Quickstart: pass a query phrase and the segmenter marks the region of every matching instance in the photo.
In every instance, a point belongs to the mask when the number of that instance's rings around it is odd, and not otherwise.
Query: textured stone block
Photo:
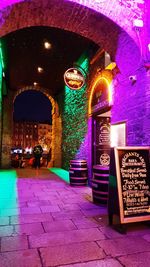
[[[45,232],[60,232],[72,230],[77,229],[76,227],[71,220],[66,220],[62,221],[48,222],[43,222],[43,225]]]
[[[0,237],[7,236],[11,236],[13,233],[13,226],[5,225],[7,226],[0,226]],[[0,219],[1,221],[1,217]]]
[[[10,224],[22,224],[29,223],[40,222],[49,221],[53,221],[52,216],[48,213],[49,214],[45,213],[43,214],[25,214],[18,216],[11,216],[10,222],[12,223]]]
[[[28,250],[18,251],[17,251],[1,253],[0,256],[0,266],[3,267],[42,267],[42,265],[40,261],[40,258],[37,251],[33,249]]]
[[[98,241],[99,246],[104,250],[107,255],[110,255],[114,257],[136,253],[147,251],[149,251],[150,249],[150,244],[142,238],[138,237],[126,237],[124,238],[118,238],[111,240],[104,240]]]
[[[15,237],[3,237],[1,240],[1,252],[21,250],[27,249],[28,248],[28,244],[27,237],[25,236],[19,236]]]
[[[97,246],[94,242],[85,242],[81,243],[77,243],[64,246],[60,246],[45,248],[40,249],[41,255],[44,265],[44,266],[48,267],[49,266],[56,266],[62,264],[67,264],[71,263],[80,262],[97,259],[101,259],[105,257],[105,255],[102,250],[102,249]]]
[[[104,259],[101,260],[91,261],[83,263],[79,263],[75,264],[59,266],[60,267],[122,267],[122,265],[116,260],[118,259],[106,259],[102,260]]]
[[[124,256],[118,258],[121,264],[123,264],[123,266],[130,267],[140,267],[140,266],[144,267],[148,267],[150,264],[150,252],[143,252],[145,253],[140,253]]]
[[[41,223],[27,223],[29,224],[24,224],[14,225],[15,231],[14,229],[14,234],[19,235],[24,235],[22,234],[31,235],[40,234],[44,233],[44,230]]]
[[[63,245],[82,242],[91,241],[101,240],[105,239],[105,237],[99,230],[95,228],[93,228],[86,230],[87,229],[74,230],[68,231],[66,234],[66,231],[62,232],[51,233],[47,233],[40,235],[35,236],[35,235],[29,237],[29,241],[30,245],[32,248],[43,247],[52,246]]]

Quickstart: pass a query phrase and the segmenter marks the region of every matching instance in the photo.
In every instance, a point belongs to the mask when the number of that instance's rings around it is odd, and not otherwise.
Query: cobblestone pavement
[[[17,171],[18,177],[15,176],[15,171],[1,172],[0,181],[0,267],[50,267],[54,266],[77,267],[119,267],[123,266],[130,267],[146,267],[150,266],[150,228],[147,223],[130,224],[127,228],[127,233],[123,235],[114,230],[108,226],[107,210],[106,207],[94,204],[92,201],[91,189],[88,187],[72,187],[47,169],[33,170],[24,169]]]

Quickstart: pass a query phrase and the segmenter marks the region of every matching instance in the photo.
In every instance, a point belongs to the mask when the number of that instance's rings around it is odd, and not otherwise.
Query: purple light
[[[13,4],[20,2],[24,2],[24,0],[1,0],[0,3],[0,9],[2,9]]]

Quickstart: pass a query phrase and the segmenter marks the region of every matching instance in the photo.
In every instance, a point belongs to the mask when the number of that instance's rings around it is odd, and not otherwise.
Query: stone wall
[[[150,133],[149,129],[150,121],[150,111],[149,107],[150,95],[149,76],[145,69],[141,55],[139,50],[133,41],[129,37],[124,31],[119,37],[117,53],[116,54],[116,63],[119,68],[120,72],[115,79],[115,84],[114,101],[112,111],[112,123],[116,123],[122,121],[127,121],[127,145],[148,145],[149,143]],[[130,80],[130,76],[134,76],[136,80],[135,82]]]
[[[85,149],[85,144],[87,141],[86,137],[87,131],[87,104],[86,91],[86,87],[83,88],[77,91],[72,90],[66,87],[65,89],[64,102],[64,108],[62,111],[62,121],[63,129],[62,142],[63,168],[68,169],[69,167],[69,161],[72,159],[86,159],[87,157],[87,149]]]
[[[150,132],[149,124],[150,116],[149,110],[150,96],[150,80],[149,71],[146,72],[143,62],[143,56],[140,52],[141,48],[139,41],[139,37],[133,28],[133,18],[142,18],[142,10],[137,5],[133,9],[133,1],[121,1],[117,0],[113,1],[109,0],[102,8],[99,1],[73,0],[75,1],[51,0],[34,0],[28,1],[11,0],[5,1],[5,5],[0,4],[1,11],[0,14],[0,37],[4,36],[8,33],[25,27],[36,26],[45,26],[56,27],[77,33],[91,40],[103,48],[110,54],[112,59],[116,61],[120,71],[115,78],[114,97],[114,101],[112,109],[112,123],[127,120],[127,141],[128,145],[145,145],[149,144]],[[77,108],[78,113],[76,117],[72,116],[72,121],[70,125],[71,130],[76,132],[76,137],[82,133],[84,137],[84,143],[76,141],[75,147],[80,148],[78,156],[87,157],[91,158],[91,147],[88,143],[90,136],[87,132],[87,101],[81,104],[79,100]],[[8,121],[5,126],[6,142],[9,146],[10,141],[7,137],[7,130],[9,126],[11,114],[5,110],[4,120]],[[137,79],[134,84],[129,81],[129,75],[136,75]],[[63,166],[68,167],[68,162],[76,153],[69,155]],[[61,132],[61,121],[58,116],[58,132]],[[74,145],[74,139],[69,139],[70,145]],[[149,17],[148,14],[144,25],[149,25],[147,21]],[[128,34],[121,30],[123,27],[128,33]],[[4,102],[7,106],[7,97]],[[63,133],[64,140],[68,141]],[[63,151],[65,156],[65,145]],[[145,35],[148,31],[145,29]],[[65,119],[67,122],[67,114]],[[81,125],[84,121],[84,126]],[[17,2],[17,4],[10,5]],[[4,144],[3,149],[5,152]],[[63,124],[64,127],[64,119]]]
[[[101,0],[97,1],[91,0],[70,0],[66,1],[62,0],[32,0],[28,1],[22,0],[5,0],[0,3],[0,10],[2,10],[0,23],[3,29],[10,30],[14,27],[19,27],[19,28],[32,26],[33,22],[38,24],[40,20],[40,25],[43,25],[48,22],[49,25],[58,23],[58,27],[61,27],[62,23],[66,24],[66,27],[73,27],[73,31],[77,31],[77,29],[81,27],[85,34],[90,34],[95,35],[94,31],[91,31],[88,33],[88,28],[85,27],[86,21],[88,22],[89,30],[90,30],[91,23],[95,21],[96,17],[95,15],[99,13],[109,18],[117,24],[122,28],[136,41],[137,37],[133,28],[133,19],[142,19],[144,14],[145,2],[149,1],[143,1],[139,4],[137,1],[129,0]],[[101,30],[104,26],[104,32],[106,27],[103,23],[100,26]],[[7,20],[9,16],[11,23],[11,27]],[[23,19],[17,20],[18,15]],[[96,29],[95,24],[94,26],[96,32],[99,27]],[[89,18],[91,13],[93,18]],[[22,8],[24,11],[20,12]]]
[[[10,94],[4,97],[3,96],[3,101],[2,110],[3,108],[2,115],[2,140],[1,159],[1,168],[5,169],[10,168],[11,164],[11,155],[10,153],[12,145],[12,135],[13,119],[12,121],[13,113],[13,95],[12,93],[8,93]]]

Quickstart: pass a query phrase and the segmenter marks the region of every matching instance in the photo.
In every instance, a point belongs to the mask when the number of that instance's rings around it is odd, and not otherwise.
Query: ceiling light
[[[36,82],[33,83],[35,87],[36,86],[39,84]]]
[[[144,24],[143,25],[143,20],[139,19],[134,19],[133,22],[133,27],[136,28],[142,28]]]
[[[51,44],[47,41],[45,41],[44,44],[45,49],[50,49],[51,48]]]
[[[39,73],[42,73],[43,72],[43,68],[39,67],[37,69]]]

